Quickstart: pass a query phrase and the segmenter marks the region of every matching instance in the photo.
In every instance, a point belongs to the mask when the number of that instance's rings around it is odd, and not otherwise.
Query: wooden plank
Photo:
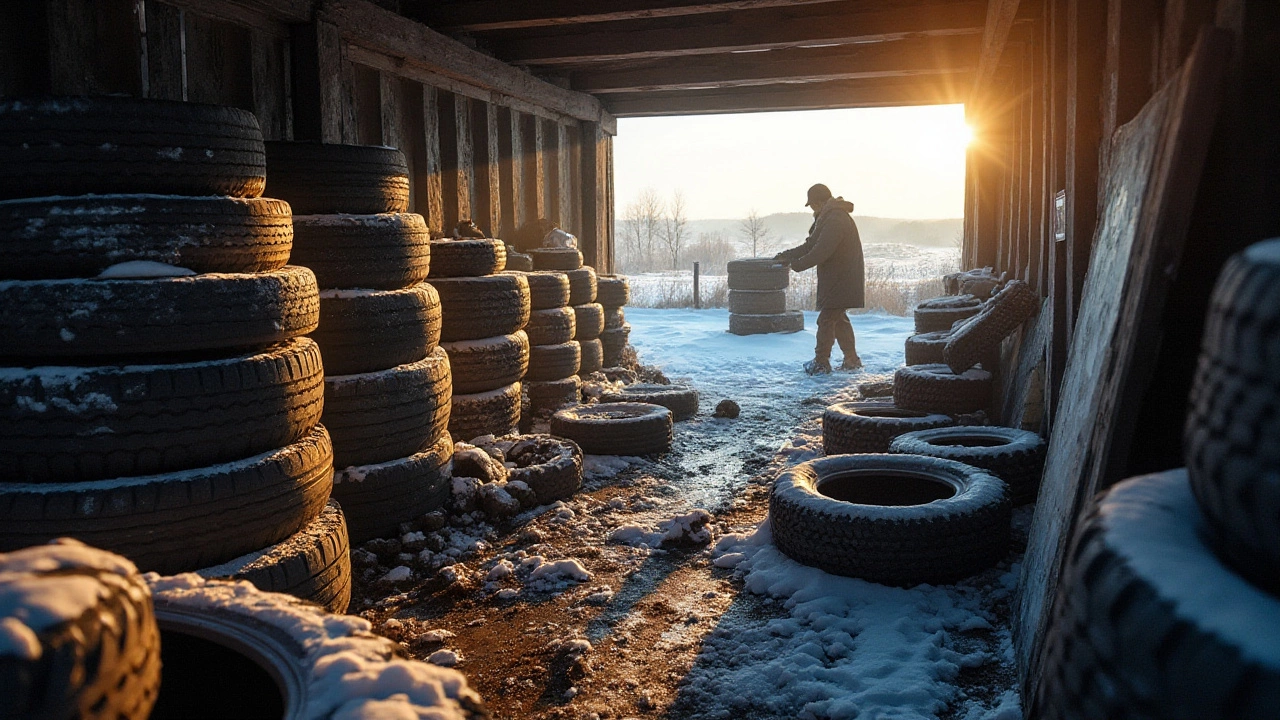
[[[250,32],[248,28],[209,18],[187,11],[184,15],[187,89],[187,101],[227,105],[251,111],[255,110]]]
[[[1132,119],[1151,95],[1155,86],[1157,39],[1155,30],[1158,26],[1160,14],[1157,0],[1109,0],[1108,4],[1105,72],[1102,102],[1102,136],[1109,139],[1116,128]],[[1109,143],[1103,142],[1104,152],[1109,148]]]
[[[1030,708],[1038,690],[1044,637],[1050,619],[1066,547],[1078,518],[1095,492],[1115,479],[1114,459],[1130,436],[1125,430],[1135,415],[1124,411],[1124,403],[1142,394],[1149,358],[1158,345],[1161,312],[1170,280],[1165,271],[1180,255],[1217,108],[1231,42],[1229,33],[1207,29],[1181,74],[1160,90],[1134,120],[1118,130],[1106,181],[1105,207],[1067,366],[1017,596],[1015,639],[1024,706]]]
[[[439,118],[443,205],[443,231],[448,235],[461,220],[472,220],[474,188],[474,152],[470,119],[470,99],[439,91]]]
[[[558,226],[563,227],[560,212],[560,194],[561,196],[559,153],[559,137],[556,123],[540,119],[539,123],[541,135],[543,139],[543,180],[542,184],[544,216]]]
[[[289,92],[290,84],[290,73],[285,39],[254,28],[250,33],[252,77],[253,107],[265,138],[271,140],[290,139],[292,122]]]
[[[1066,187],[1068,208],[1067,255],[1068,328],[1074,328],[1074,315],[1078,312],[1098,218],[1099,183],[1102,130],[1099,100],[1102,95],[1105,64],[1105,43],[1099,43],[1095,33],[1106,27],[1106,0],[1068,0],[1067,127]]]
[[[607,165],[606,135],[596,123],[581,123],[581,134],[583,141],[581,146],[582,204],[582,221],[579,237],[585,264],[599,268],[609,266],[607,214],[607,181],[610,169]]]
[[[382,100],[381,95],[382,86],[381,73],[374,69],[352,62],[350,71],[353,79],[354,92],[351,98],[354,108],[356,123],[355,143],[363,145],[382,145],[383,129]]]
[[[1050,316],[1047,299],[1042,302],[1040,311],[1033,319],[1024,323],[1014,338],[1016,342],[1011,355],[1013,361],[1005,365],[1008,369],[1003,378],[1002,406],[999,411],[998,422],[1004,426],[1039,431],[1042,417],[1035,415],[1034,409],[1042,409],[1043,399],[1033,397],[1034,392],[1043,390],[1043,378],[1037,388],[1032,381],[1037,371],[1043,375],[1046,345],[1049,337]],[[1029,406],[1034,412],[1028,413]]]
[[[357,135],[352,68],[345,56],[345,47],[337,28],[326,21],[294,26],[291,40],[292,64],[294,69],[293,96],[294,135],[296,139],[334,143],[355,143]]]
[[[312,20],[313,0],[165,0],[170,4],[185,11],[198,14],[209,19],[250,27],[284,37],[289,35],[289,24],[305,24]]]
[[[437,235],[443,232],[444,209],[443,192],[443,162],[441,150],[439,92],[434,87],[422,86],[422,134],[424,146],[424,166],[421,175],[423,179],[421,187],[422,196],[418,206],[418,211],[425,216],[429,229]]]
[[[470,118],[474,157],[474,193],[472,218],[478,226],[493,236],[498,237],[502,227],[501,189],[499,163],[500,159],[498,119],[497,107],[490,103],[472,102]]]
[[[384,134],[397,140],[397,145],[405,155],[410,177],[410,202],[409,211],[425,215],[426,181],[425,173],[426,161],[422,92],[422,86],[412,80],[392,77],[390,81],[396,83],[393,95],[397,119],[392,123],[384,123]],[[384,102],[384,114],[388,108]]]
[[[407,158],[410,153],[406,151],[406,136],[402,109],[401,82],[399,78],[389,73],[378,72],[380,109],[379,113],[381,125],[379,142],[383,145],[400,149],[405,153]]]
[[[584,190],[582,183],[582,144],[581,127],[579,123],[574,123],[567,126],[566,131],[568,147],[568,168],[567,173],[569,178],[567,195],[570,203],[566,222],[574,234],[580,234],[583,228],[582,213],[582,201]]]
[[[1196,39],[1199,31],[1204,25],[1213,25],[1217,4],[1216,0],[1166,0],[1163,4],[1163,26],[1161,30],[1157,74],[1158,81],[1162,83],[1178,71]]]
[[[521,121],[522,170],[523,174],[522,184],[525,207],[526,222],[547,217],[547,208],[545,202],[545,172],[544,168],[545,146],[542,124],[538,118],[522,114]]]
[[[526,222],[526,207],[523,190],[523,146],[521,141],[520,112],[504,107],[498,107],[499,145],[500,202],[502,219],[501,226],[501,236],[514,239],[517,229]]]
[[[146,57],[146,72],[147,88],[144,95],[149,98],[172,100],[184,99],[185,76],[184,72],[183,47],[185,43],[182,13],[177,7],[164,3],[151,1],[146,3],[143,28]]]
[[[494,30],[528,28],[665,17],[680,17],[690,15],[737,11],[771,7],[787,7],[831,0],[729,0],[717,2],[678,0],[545,0],[535,3],[514,3],[509,0],[480,0],[469,2],[440,3],[429,1],[415,3],[409,8],[411,16],[442,32],[451,33],[470,33]]]
[[[988,0],[987,8],[972,96],[980,99],[986,92],[986,85],[992,80],[1000,63],[1011,30],[1018,13],[1021,0]]]
[[[47,0],[48,57],[52,93],[66,95],[86,95],[120,93],[138,96],[142,95],[141,26],[136,16],[134,0]]]
[[[557,214],[560,227],[574,234],[578,231],[573,218],[573,190],[571,157],[572,153],[567,126],[557,123],[554,127],[556,138],[555,156],[556,172],[556,194],[558,201],[558,207]]]

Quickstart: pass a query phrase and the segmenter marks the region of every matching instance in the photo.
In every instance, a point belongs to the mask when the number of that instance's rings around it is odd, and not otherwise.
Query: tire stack
[[[631,326],[626,322],[624,310],[630,299],[629,283],[626,277],[621,275],[602,275],[597,277],[597,301],[604,310],[604,329],[600,336],[602,347],[602,368],[616,368],[622,365],[624,351],[628,343]]]
[[[531,340],[528,380],[528,412],[524,422],[526,427],[564,406],[577,404],[580,399],[581,376],[600,369],[603,353],[600,337],[604,326],[603,308],[595,302],[597,291],[597,278],[593,269],[583,265],[581,252],[575,248],[533,248],[529,250],[536,272],[529,276],[530,283],[540,285],[537,318],[531,316],[531,325],[537,328]],[[561,287],[568,289],[563,297]],[[563,303],[555,304],[562,297]]]
[[[425,282],[432,260],[429,234],[422,216],[408,213],[408,173],[403,154],[393,148],[268,141],[266,148],[271,192],[279,192],[298,210],[294,218],[294,260],[314,270],[320,286],[320,325],[312,335],[325,358],[324,421],[332,436],[335,469],[333,493],[345,511],[351,541],[358,543],[397,531],[398,525],[441,507],[447,494],[447,464],[453,453],[447,430],[452,389],[450,359],[440,347],[441,305],[437,291]],[[251,557],[231,568],[238,577],[260,570]]]
[[[549,271],[536,271],[524,274],[530,289],[531,311],[526,330],[532,353],[536,347],[540,362],[554,353],[555,349],[567,347],[577,335],[577,314],[570,304],[571,289],[569,277],[565,272]],[[544,416],[566,405],[577,405],[580,401],[580,381],[576,373],[552,379],[527,379],[523,384],[525,403],[521,418],[521,430],[529,431],[536,417]],[[547,369],[544,365],[537,374],[541,377]]]
[[[318,327],[319,301],[315,277],[309,269],[287,265],[293,234],[288,203],[259,197],[265,186],[264,144],[254,115],[234,108],[119,98],[0,100],[0,198],[40,197],[0,201],[0,354],[0,520],[0,550],[12,550],[67,536],[125,555],[145,571],[187,572],[273,547],[279,550],[262,564],[289,588],[268,577],[261,582],[342,610],[350,594],[350,571],[342,512],[328,503],[333,482],[331,437],[320,423],[325,390],[319,346],[305,335]]]
[[[804,318],[800,311],[786,311],[786,290],[789,285],[789,272],[788,267],[769,258],[753,258],[730,261],[727,265],[727,282],[729,290],[729,332],[738,335],[745,335],[769,333],[791,333],[803,330]]]

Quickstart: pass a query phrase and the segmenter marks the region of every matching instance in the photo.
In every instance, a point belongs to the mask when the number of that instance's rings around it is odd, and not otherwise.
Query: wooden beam
[[[499,157],[499,171],[501,195],[501,226],[498,231],[500,237],[514,238],[516,230],[526,221],[523,195],[522,146],[521,142],[519,112],[506,107],[498,107]]]
[[[538,117],[521,114],[519,127],[521,149],[522,187],[526,221],[548,217],[544,190],[545,174],[544,166],[545,154],[545,144],[541,121]]]
[[[973,92],[975,98],[982,97],[986,85],[990,82],[998,67],[1009,35],[1019,10],[1020,0],[988,0],[988,5]]]
[[[581,123],[582,149],[582,225],[579,235],[585,264],[595,267],[598,272],[612,272],[611,217],[611,199],[609,195],[609,178],[611,174],[609,163],[609,145],[611,138],[596,123]]]
[[[424,165],[422,173],[422,195],[418,205],[418,212],[425,216],[428,226],[433,234],[443,233],[443,178],[444,172],[440,136],[440,91],[430,86],[422,86],[422,116],[423,120],[422,135],[424,154]]]
[[[474,158],[475,190],[472,211],[472,219],[480,227],[492,236],[497,237],[502,225],[501,204],[499,133],[497,107],[490,103],[471,101],[471,121]]]
[[[516,29],[615,21],[684,16],[826,2],[831,0],[726,0],[719,2],[676,0],[548,0],[520,3],[507,0],[481,0],[470,2],[441,3],[437,0],[413,0],[407,9],[410,16],[442,32],[451,33],[465,33],[507,29]]]

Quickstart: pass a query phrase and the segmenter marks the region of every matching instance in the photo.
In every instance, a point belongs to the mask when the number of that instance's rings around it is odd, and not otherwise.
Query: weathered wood
[[[567,221],[575,234],[581,234],[583,227],[582,208],[583,196],[585,189],[582,183],[582,136],[580,123],[574,123],[567,126],[568,159],[569,193],[570,204]]]
[[[490,103],[472,102],[470,118],[474,156],[475,192],[473,201],[472,218],[478,226],[497,238],[502,228],[499,136],[497,107]]]
[[[185,77],[182,48],[184,44],[182,13],[177,7],[164,3],[152,1],[145,3],[145,12],[143,28],[146,65],[146,87],[144,97],[169,100],[182,100],[184,96]]]
[[[976,98],[983,96],[986,91],[986,86],[995,75],[1020,6],[1020,0],[988,0],[987,9],[972,96]]]
[[[1046,44],[1049,66],[1049,119],[1047,211],[1047,224],[1050,229],[1046,263],[1052,314],[1052,340],[1047,358],[1046,409],[1052,423],[1056,410],[1070,339],[1070,306],[1067,288],[1069,281],[1067,271],[1065,232],[1061,241],[1056,236],[1059,221],[1055,201],[1060,191],[1065,198],[1067,126],[1066,116],[1067,14],[1067,0],[1047,0]]]
[[[1099,108],[1105,65],[1105,44],[1098,42],[1097,32],[1106,24],[1106,0],[1068,0],[1067,129],[1066,189],[1068,206],[1067,255],[1069,327],[1074,328],[1074,318],[1079,308],[1098,217],[1099,179],[1099,162],[1102,140],[1102,128]]]
[[[50,48],[51,40],[48,28],[49,15],[43,3],[9,2],[0,4],[0,86],[0,96],[24,96],[47,95],[51,93],[50,60]]]
[[[273,140],[290,139],[292,124],[291,112],[292,106],[289,95],[290,81],[289,59],[283,38],[253,28],[250,32],[252,77],[253,107],[265,138]]]
[[[1067,367],[1017,597],[1015,639],[1024,705],[1038,692],[1044,635],[1050,617],[1066,547],[1078,518],[1095,492],[1115,479],[1115,460],[1131,436],[1132,413],[1123,408],[1144,390],[1147,362],[1158,344],[1162,306],[1170,281],[1164,269],[1180,255],[1216,112],[1230,40],[1228,33],[1207,31],[1182,72],[1154,96],[1133,121],[1118,130],[1106,181],[1105,206]]]
[[[547,218],[547,207],[545,203],[545,141],[541,122],[539,118],[522,114],[521,119],[522,172],[523,176],[522,186],[525,204],[525,212],[527,220]]]
[[[505,107],[498,107],[499,139],[499,168],[501,197],[501,237],[514,238],[516,230],[526,222],[526,205],[524,197],[523,148],[519,112]]]
[[[251,111],[255,109],[254,98],[251,42],[248,28],[212,19],[187,11],[184,15],[187,99],[194,102],[228,105]]]
[[[1009,356],[1013,361],[1007,364],[1003,379],[1002,405],[999,411],[998,422],[1005,426],[1039,431],[1041,418],[1029,416],[1027,412],[1030,399],[1031,404],[1042,403],[1042,399],[1031,398],[1031,393],[1039,388],[1033,387],[1032,376],[1038,371],[1043,373],[1046,346],[1049,336],[1050,319],[1047,299],[1042,302],[1040,312],[1032,319],[1024,323],[1014,338],[1014,343]]]
[[[383,127],[381,88],[381,72],[363,65],[352,63],[350,70],[353,81],[354,92],[349,101],[353,104],[356,123],[355,143],[363,145],[378,145],[382,143]]]
[[[1162,83],[1178,71],[1197,37],[1198,32],[1205,25],[1213,25],[1217,4],[1217,0],[1166,0],[1163,4],[1163,26],[1161,31],[1157,72],[1157,80]]]
[[[441,145],[440,93],[433,86],[422,86],[422,132],[424,165],[420,174],[420,200],[417,211],[425,216],[428,226],[432,232],[438,234],[443,232],[444,220],[443,178],[444,172]]]
[[[718,2],[679,0],[554,0],[537,2],[515,3],[505,0],[481,0],[470,2],[443,3],[428,0],[416,2],[409,8],[411,16],[442,32],[480,32],[492,30],[515,29],[666,17],[737,11],[769,7],[789,7],[802,4],[824,2],[831,0],[727,0]]]
[[[405,150],[407,144],[402,110],[401,83],[399,78],[386,72],[378,72],[379,83],[380,117],[380,144]],[[411,153],[405,152],[406,158]]]
[[[610,258],[608,214],[609,209],[608,182],[611,169],[608,165],[608,137],[596,123],[583,123],[581,127],[582,143],[582,222],[579,237],[585,263],[604,273]]]
[[[141,41],[140,24],[134,14],[135,6],[133,0],[49,0],[44,4],[47,9],[48,53],[51,89],[54,94],[78,95],[122,93],[140,97],[142,89]]]
[[[443,229],[447,235],[461,220],[472,220],[475,181],[474,170],[474,148],[471,129],[470,112],[471,99],[449,93],[439,92],[439,117],[443,204]]]
[[[283,37],[288,35],[288,25],[308,23],[312,20],[314,0],[166,0],[167,3],[188,12],[193,12],[210,19],[263,30]]]
[[[345,56],[345,47],[337,28],[325,22],[294,26],[291,39],[292,63],[294,69],[293,98],[294,135],[296,139],[334,143],[355,143],[357,135],[352,68]]]
[[[1157,33],[1159,14],[1158,0],[1108,0],[1107,41],[1102,106],[1103,166],[1106,164],[1105,152],[1110,146],[1105,140],[1111,137],[1116,128],[1132,119],[1150,96],[1155,86],[1155,63],[1158,50]]]
[[[554,127],[556,139],[554,162],[556,166],[555,180],[556,184],[556,197],[558,201],[557,217],[560,227],[575,234],[578,230],[573,218],[573,185],[571,157],[572,151],[569,138],[568,129],[565,125],[557,123]]]

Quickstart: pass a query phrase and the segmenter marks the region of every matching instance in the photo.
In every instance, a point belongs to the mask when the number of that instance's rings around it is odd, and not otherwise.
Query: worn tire
[[[607,309],[620,308],[629,304],[630,298],[629,282],[626,276],[620,275],[597,275],[597,296],[596,301]]]
[[[1242,578],[1221,562],[1211,541],[1212,532],[1189,488],[1186,469],[1128,479],[1110,489],[1077,528],[1058,587],[1058,597],[1044,643],[1045,651],[1038,692],[1028,715],[1049,720],[1118,718],[1188,720],[1210,718],[1257,720],[1274,717],[1280,702],[1280,657],[1274,640],[1280,632],[1280,600]]]
[[[570,285],[569,305],[576,306],[595,302],[597,293],[597,277],[593,268],[586,266],[566,272]]]
[[[7,99],[0,102],[0,198],[139,193],[175,195],[257,197],[263,193],[265,181],[264,146],[257,118],[249,111],[223,106],[118,97],[66,97],[35,99]]]
[[[970,368],[999,351],[1000,343],[1021,324],[1036,314],[1040,304],[1039,296],[1022,280],[1012,280],[982,306],[981,311],[953,331],[944,348],[944,362],[958,374]]]
[[[578,375],[585,376],[601,370],[603,366],[603,347],[599,339],[583,340],[578,341],[581,351]]]
[[[636,456],[664,453],[670,450],[673,442],[673,417],[671,411],[662,406],[644,403],[627,402],[602,404],[562,409],[551,416],[550,434],[574,441],[586,454]]]
[[[501,240],[489,239],[465,238],[432,240],[430,244],[432,257],[431,278],[460,277],[480,277],[502,272],[506,266],[506,246]]]
[[[959,295],[957,296],[941,296],[927,300],[919,304],[914,311],[915,333],[926,333],[950,330],[955,322],[976,315],[982,308],[982,302],[970,295]]]
[[[478,340],[443,343],[442,346],[448,354],[452,371],[454,391],[465,394],[485,392],[520,381],[526,374],[530,361],[530,343],[525,331],[517,331],[513,334]]]
[[[543,271],[523,273],[530,287],[530,304],[533,311],[565,307],[569,304],[570,289],[568,277],[564,272]]]
[[[572,496],[581,486],[583,478],[583,452],[573,441],[547,435],[536,434],[524,436],[505,453],[506,461],[515,463],[516,467],[509,472],[508,482],[522,481],[533,490],[538,504],[543,505]]]
[[[301,336],[316,330],[321,306],[314,276],[304,267],[288,266],[274,271],[249,274],[215,274],[147,279],[0,281],[0,323],[0,357],[12,364],[48,364],[46,360],[70,358],[106,362],[115,357],[141,361],[144,356],[262,347]]]
[[[353,288],[378,289],[399,289],[425,281],[432,264],[432,248],[427,227],[421,215],[406,213],[383,213],[368,215],[299,215],[294,218],[295,236],[291,261],[311,269],[315,274],[320,287],[326,289]]]
[[[515,383],[498,389],[481,393],[453,395],[449,432],[456,441],[465,442],[487,434],[498,436],[506,435],[518,429],[521,412],[521,383]]]
[[[437,348],[426,358],[386,370],[352,375],[330,375],[325,377],[325,400],[323,420],[333,439],[334,463],[337,468],[385,462],[417,453],[425,449],[447,429],[453,386],[451,380],[451,359],[442,348]]]
[[[577,248],[533,248],[527,251],[532,258],[535,270],[542,271],[572,271],[583,267],[583,255]]]
[[[567,405],[578,405],[581,401],[581,382],[579,377],[575,375],[560,380],[544,381],[529,381],[522,383],[523,389],[529,400],[528,414],[533,415],[546,411],[556,411]]]
[[[577,340],[553,345],[537,345],[530,348],[528,369],[525,376],[529,381],[546,381],[562,379],[578,373],[581,361],[581,349]]]
[[[293,443],[307,434],[320,419],[323,397],[323,375],[319,347],[302,337],[257,353],[216,360],[166,365],[12,368],[0,375],[0,477],[17,482],[69,482],[170,472],[236,460]]]
[[[1010,499],[1015,507],[1035,501],[1045,463],[1046,443],[1038,434],[1024,430],[997,426],[967,426],[963,427],[942,427],[908,432],[894,438],[889,446],[889,453],[923,455],[958,461],[987,471],[1004,481],[1008,485]]]
[[[943,363],[944,348],[950,336],[950,330],[914,334],[908,337],[905,342],[905,365],[939,364]]]
[[[628,342],[631,326],[625,322],[622,327],[612,330],[607,330],[601,333],[600,338],[604,355],[602,364],[607,368],[618,367],[621,363],[624,350]]]
[[[311,336],[320,344],[324,357],[326,372],[336,375],[348,375],[378,371],[421,360],[436,348],[442,332],[442,301],[432,284],[420,283],[411,287],[395,290],[327,290],[320,292],[320,326]]]
[[[799,311],[789,311],[781,314],[761,315],[729,314],[729,332],[738,335],[745,335],[775,333],[792,333],[802,331],[804,327],[804,314]]]
[[[745,290],[728,290],[728,304],[729,312],[734,314],[757,315],[774,315],[786,313],[786,290],[751,291]]]
[[[569,342],[574,339],[576,332],[576,315],[572,307],[560,307],[549,309],[532,311],[525,329],[531,345],[552,345]]]
[[[404,155],[397,149],[385,147],[327,144],[308,142],[269,141],[265,143],[269,196],[281,198],[289,202],[296,215],[405,213],[408,209],[409,193],[408,167]]]
[[[823,445],[824,454],[829,456],[856,453],[889,453],[892,440],[904,433],[953,425],[955,421],[947,415],[893,407],[880,402],[868,401],[838,403],[825,408],[822,419]]]
[[[448,341],[474,340],[510,334],[522,329],[528,323],[530,311],[530,297],[528,281],[522,276],[501,274],[486,277],[433,279],[431,283],[439,293],[443,314],[441,340]]]
[[[289,205],[281,200],[258,198],[156,196],[158,195],[101,195],[0,201],[0,279],[45,279],[95,276],[111,265],[132,261],[160,262],[201,272],[263,272],[278,269],[288,263],[294,231]]]
[[[69,541],[0,554],[0,627],[5,627],[9,641],[0,666],[0,716],[8,718],[80,718],[86,720],[146,720],[150,714],[160,687],[160,638],[148,587],[132,564],[125,559]]]
[[[506,270],[521,272],[533,272],[534,269],[532,257],[526,253],[516,252],[511,245],[507,245],[506,266]]]
[[[574,340],[594,340],[599,338],[604,329],[604,310],[598,303],[587,303],[573,306],[575,317],[575,331]]]
[[[751,259],[731,260],[726,264],[728,290],[753,291],[770,291],[785,290],[789,284],[789,270],[787,266],[770,258],[749,258]]]
[[[956,375],[944,364],[927,364],[901,367],[896,370],[894,378],[894,405],[901,408],[952,415],[970,413],[984,409],[990,404],[993,385],[991,373],[981,369],[971,369]]]
[[[225,561],[284,540],[312,520],[328,500],[333,480],[332,454],[328,433],[319,425],[297,441],[269,452],[203,468],[98,481],[45,483],[0,483],[0,550],[13,550],[65,536],[124,555],[144,570],[165,573],[186,572]]]
[[[625,386],[619,390],[606,392],[601,395],[600,403],[617,403],[621,402],[654,404],[665,407],[672,412],[673,421],[677,422],[689,419],[697,415],[699,394],[696,389],[685,385],[666,385],[647,383],[639,383]]]
[[[769,512],[774,543],[782,552],[798,562],[833,573],[896,586],[951,583],[982,571],[1003,559],[1009,547],[1011,508],[1003,482],[986,472],[953,461],[909,455],[859,454],[835,456],[806,462],[782,472],[771,491]],[[845,501],[823,494],[824,490],[849,499]]]
[[[399,525],[441,508],[449,494],[449,464],[453,454],[453,441],[447,433],[435,438],[422,452],[381,463],[341,468],[334,473],[333,496],[342,506],[351,542],[358,544],[374,538],[398,536]]]
[[[626,323],[624,310],[620,307],[606,307],[604,311],[604,331],[621,329]]]

